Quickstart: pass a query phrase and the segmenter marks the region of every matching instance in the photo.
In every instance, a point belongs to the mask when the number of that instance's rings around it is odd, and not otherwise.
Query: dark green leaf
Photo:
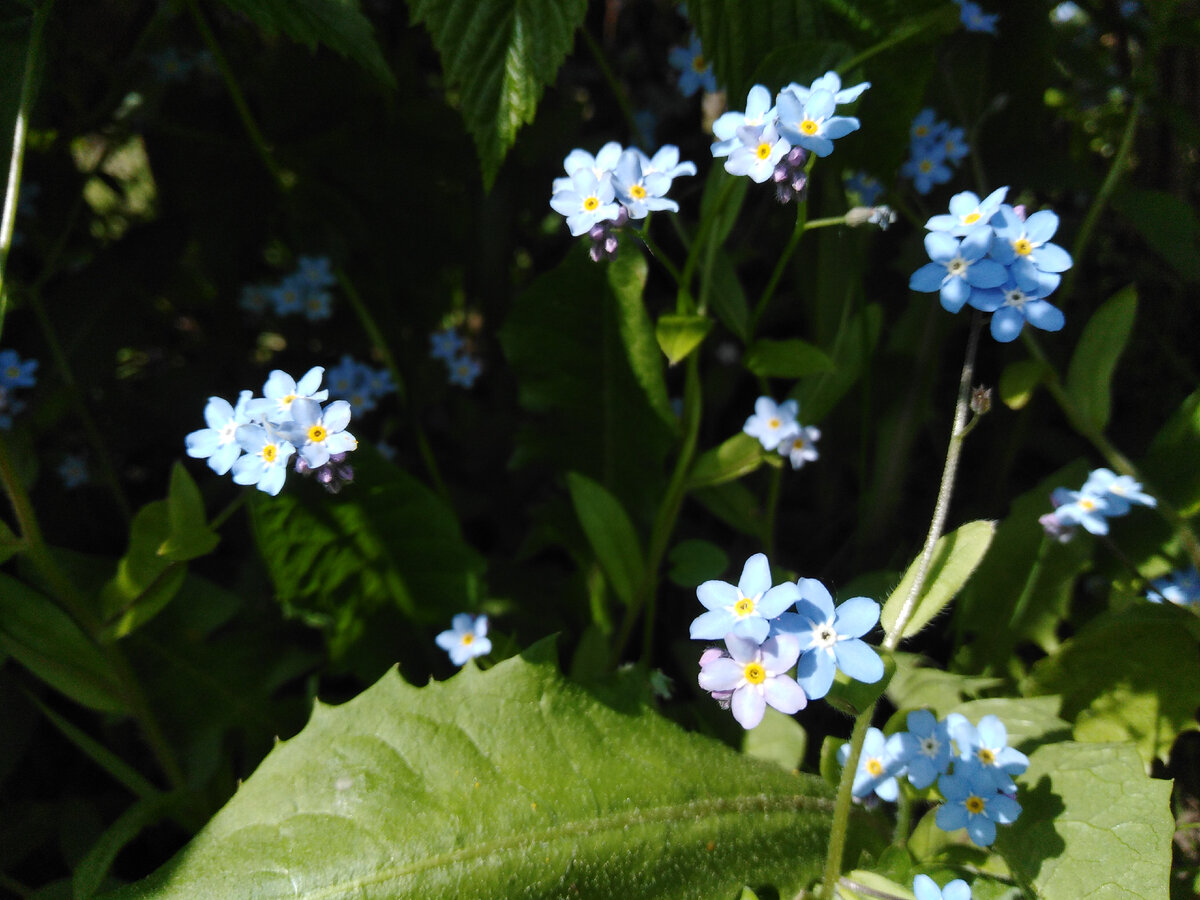
[[[668,554],[668,562],[672,565],[667,575],[675,584],[688,589],[694,588],[703,582],[717,578],[728,569],[729,559],[724,550],[709,541],[696,539],[689,539],[680,542],[674,546]]]
[[[692,489],[690,494],[711,513],[733,528],[745,534],[765,542],[767,525],[760,499],[743,484],[737,481],[726,481],[712,486]]]
[[[7,524],[0,520],[0,564],[5,562],[18,552],[21,546],[21,541],[13,532]]]
[[[819,781],[744,757],[709,739],[684,732],[646,708],[627,689],[613,699],[620,712],[560,678],[553,667],[553,647],[546,642],[483,673],[471,665],[447,682],[412,688],[394,672],[341,708],[318,705],[308,726],[296,737],[277,746],[226,806],[182,853],[152,877],[115,895],[126,900],[227,898],[231,882],[247,898],[331,896],[354,893],[391,898],[471,895],[476,898],[579,896],[640,898],[731,897],[746,881],[773,883],[789,897],[819,876],[831,819],[830,790]]]
[[[376,41],[371,24],[361,11],[356,0],[220,0],[224,5],[246,16],[268,32],[281,32],[293,40],[311,48],[323,44],[343,56],[352,59],[389,87],[395,87],[395,80]]]
[[[1037,387],[1043,383],[1049,371],[1045,363],[1034,359],[1027,359],[1014,362],[1006,366],[1001,375],[998,385],[999,399],[1012,410],[1022,409],[1032,398]]]
[[[615,593],[628,606],[632,605],[639,585],[645,574],[645,564],[642,552],[642,544],[631,521],[619,501],[600,484],[576,472],[569,472],[566,478],[574,507],[594,553]]]
[[[408,0],[413,22],[426,25],[440,56],[448,84],[458,92],[468,132],[472,133],[480,159],[485,187],[489,189],[521,126],[533,121],[544,87],[552,82],[573,43],[576,29],[582,25],[587,7],[586,0]]]
[[[213,550],[219,541],[219,536],[209,528],[203,500],[197,486],[181,463],[177,462],[173,465],[167,501],[169,533],[156,553],[172,561],[185,561],[205,555]]]
[[[174,598],[186,575],[186,566],[159,553],[171,539],[170,501],[162,500],[149,503],[137,513],[131,526],[129,549],[118,563],[116,575],[101,589],[101,603],[105,621],[106,639],[122,638],[155,616]]]
[[[1133,327],[1137,304],[1136,288],[1129,286],[1118,292],[1096,311],[1086,325],[1071,359],[1067,375],[1066,390],[1085,423],[1097,432],[1103,432],[1108,423],[1111,401],[1111,384],[1118,360],[1126,345]]]
[[[711,288],[708,295],[710,308],[726,328],[743,342],[748,339],[750,313],[744,289],[728,253],[721,248],[714,253],[711,271]]]
[[[1187,397],[1155,437],[1150,447],[1142,468],[1148,480],[1172,502],[1183,516],[1190,517],[1200,510],[1200,467],[1195,463],[1200,456],[1200,389]]]
[[[801,382],[795,393],[800,405],[802,419],[807,424],[819,424],[860,377],[878,341],[882,329],[883,313],[880,304],[868,304],[863,311],[849,318],[845,326],[840,329],[828,354],[834,364],[832,370]]]
[[[728,174],[722,166],[713,166],[708,173],[702,197],[698,233],[708,243],[722,246],[736,223],[749,186],[749,179]]]
[[[75,869],[72,881],[72,900],[87,900],[95,894],[106,878],[118,853],[140,834],[142,830],[159,819],[171,798],[166,794],[156,794],[135,800],[104,832]]]
[[[645,308],[643,297],[648,267],[645,258],[633,248],[626,246],[607,267],[607,277],[616,305],[620,332],[632,371],[642,388],[650,405],[669,426],[676,427],[677,418],[671,409],[666,388],[661,355],[656,342],[654,329]]]
[[[1022,812],[1015,824],[999,827],[995,846],[1021,882],[1031,885],[1038,900],[1076,900],[1081,897],[1100,897],[1124,900],[1160,900],[1167,897],[1174,823],[1170,807],[1171,782],[1147,778],[1137,753],[1127,744],[1084,744],[1065,742],[1046,745],[1032,753],[1028,770],[1016,779]]]
[[[671,365],[675,365],[683,360],[698,347],[711,329],[713,324],[712,320],[702,316],[683,314],[663,314],[657,321],[655,332],[658,343]]]
[[[126,704],[120,684],[99,647],[91,641],[67,615],[47,597],[9,576],[0,574],[0,649],[9,654],[39,678],[80,704],[105,712],[125,712]]]
[[[748,348],[744,361],[747,368],[756,375],[763,377],[796,378],[808,375],[835,371],[832,360],[820,349],[804,341],[797,339],[780,340],[760,339]]]
[[[1200,280],[1200,222],[1193,207],[1180,198],[1161,191],[1137,189],[1130,189],[1119,193],[1113,199],[1113,208],[1130,221],[1154,251],[1185,279],[1192,282]]]
[[[761,444],[757,439],[743,433],[738,433],[722,443],[697,457],[693,464],[689,477],[689,487],[693,489],[713,486],[737,479],[757,469],[763,463],[764,453]]]

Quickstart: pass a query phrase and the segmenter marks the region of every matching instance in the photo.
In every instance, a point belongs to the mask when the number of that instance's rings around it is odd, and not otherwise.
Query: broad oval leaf
[[[153,876],[116,894],[113,900],[224,899],[234,884],[240,897],[521,897],[728,898],[746,883],[775,882],[781,896],[792,896],[820,875],[831,818],[831,791],[816,778],[787,773],[777,766],[744,757],[710,739],[684,732],[624,693],[612,697],[617,709],[558,676],[549,641],[481,673],[471,664],[450,680],[416,689],[392,671],[364,693],[338,708],[318,704],[310,724],[296,737],[279,745],[189,846]]]
[[[632,605],[639,583],[646,571],[640,540],[632,523],[620,502],[600,484],[576,472],[570,472],[566,477],[574,508],[594,553],[615,593],[628,606]]]
[[[1070,361],[1067,376],[1066,389],[1074,407],[1087,425],[1098,433],[1103,431],[1107,425],[1110,413],[1112,380],[1118,360],[1128,341],[1136,313],[1137,297],[1135,286],[1128,286],[1113,296],[1096,311],[1086,325]]]
[[[1020,410],[1031,400],[1037,387],[1043,383],[1049,373],[1049,369],[1042,361],[1033,359],[1015,361],[1004,368],[999,380],[998,387],[999,399],[1012,410]]]
[[[607,268],[607,277],[616,305],[619,330],[631,368],[651,407],[672,429],[677,427],[678,419],[671,409],[666,388],[661,356],[656,341],[654,328],[646,311],[643,296],[648,270],[646,259],[632,247],[625,247]]]
[[[935,544],[926,580],[911,617],[903,628],[902,639],[915,635],[945,607],[958,593],[982,560],[991,542],[996,526],[993,521],[978,520],[966,524],[939,539]],[[920,561],[919,556],[909,567],[900,583],[887,600],[881,615],[881,622],[886,632],[890,635],[914,582]]]
[[[796,378],[818,373],[831,372],[835,369],[832,360],[821,350],[815,346],[799,339],[778,340],[759,339],[747,351],[744,361],[747,368],[756,375],[763,377]]]
[[[738,433],[717,446],[700,455],[694,462],[689,477],[689,489],[715,486],[741,477],[757,469],[764,461],[764,452],[758,439],[742,433]]]

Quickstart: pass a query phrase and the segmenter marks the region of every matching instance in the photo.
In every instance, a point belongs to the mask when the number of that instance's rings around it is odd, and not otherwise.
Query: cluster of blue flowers
[[[1146,596],[1151,602],[1160,603],[1165,600],[1176,605],[1200,609],[1200,572],[1194,567],[1178,570],[1168,575],[1153,580]]]
[[[321,256],[298,258],[296,270],[275,284],[262,284],[248,285],[243,288],[240,303],[241,307],[249,312],[261,313],[270,308],[280,317],[299,313],[314,322],[329,319],[332,314],[333,297],[329,290],[336,281],[329,258]]]
[[[1051,495],[1054,511],[1040,517],[1039,521],[1048,534],[1061,542],[1068,542],[1080,526],[1093,535],[1106,535],[1109,530],[1108,519],[1126,515],[1134,504],[1152,507],[1157,505],[1155,498],[1142,490],[1142,485],[1130,476],[1118,476],[1106,467],[1091,471],[1081,490],[1072,491],[1062,487],[1055,488]]]
[[[838,669],[852,679],[875,684],[885,672],[882,660],[861,638],[879,621],[880,605],[865,597],[853,597],[835,608],[831,593],[816,579],[802,578],[795,583],[773,585],[768,558],[760,552],[747,559],[737,586],[713,579],[698,586],[696,595],[707,611],[690,623],[691,639],[724,641],[726,649],[710,648],[700,658],[699,685],[727,708],[746,730],[761,723],[767,704],[790,716],[806,706],[809,699],[820,699],[828,693]]]
[[[713,124],[714,142],[710,149],[715,158],[725,157],[725,170],[735,175],[745,175],[757,183],[774,181],[780,202],[802,197],[807,186],[807,167],[809,154],[824,158],[832,153],[835,140],[860,129],[860,121],[855,117],[836,115],[836,107],[854,102],[870,85],[869,81],[843,89],[839,76],[830,70],[807,86],[792,82],[774,98],[764,84],[753,85],[747,96],[745,110],[725,112]]]
[[[938,120],[933,108],[924,108],[917,114],[910,127],[910,139],[909,158],[901,165],[900,173],[913,181],[914,188],[920,195],[928,194],[934,186],[948,182],[953,174],[952,167],[957,165],[969,152],[969,147],[965,141],[964,128],[953,127],[947,122]]]
[[[683,96],[690,97],[702,89],[708,93],[716,93],[717,85],[711,64],[704,57],[699,37],[693,32],[689,37],[687,47],[673,47],[669,53],[667,62],[679,71],[678,87]]]
[[[931,260],[911,275],[909,287],[920,292],[938,292],[942,307],[955,314],[966,304],[992,315],[990,326],[992,336],[999,342],[1013,342],[1026,323],[1047,331],[1061,331],[1065,321],[1062,311],[1043,299],[1058,287],[1062,273],[1071,267],[1072,259],[1064,249],[1050,241],[1058,227],[1058,215],[1047,209],[1026,216],[1023,208],[1003,203],[1008,188],[1003,186],[982,200],[971,191],[961,192],[950,199],[949,214],[933,215],[926,224],[925,248]]]
[[[999,18],[998,14],[986,14],[979,5],[969,0],[953,0],[960,9],[960,20],[965,29],[970,32],[976,32],[992,34],[996,34],[996,23]]]
[[[577,147],[568,154],[563,163],[566,176],[553,180],[550,206],[564,217],[572,236],[588,235],[591,241],[591,254],[594,261],[615,256],[618,241],[612,230],[632,220],[644,219],[654,210],[679,211],[678,203],[665,197],[674,179],[684,175],[696,175],[696,165],[689,161],[680,162],[678,146],[665,144],[651,157],[635,147],[623,148],[618,142],[608,142],[595,156]]]
[[[466,613],[460,613],[453,616],[451,629],[440,632],[435,638],[435,644],[449,654],[452,664],[459,666],[464,665],[469,659],[485,655],[491,651],[493,645],[487,636],[488,626],[488,619],[486,615],[472,616]]]
[[[801,425],[798,421],[799,406],[797,400],[788,400],[779,405],[767,395],[757,398],[754,414],[748,417],[743,427],[744,433],[759,440],[765,450],[774,451],[789,459],[793,469],[798,469],[808,462],[815,461],[819,455],[815,444],[822,434],[817,427]]]
[[[320,389],[324,368],[314,366],[298,382],[282,370],[272,370],[263,389],[263,398],[253,398],[250,391],[242,391],[235,406],[221,397],[210,397],[203,414],[208,427],[186,435],[185,443],[188,456],[208,460],[209,467],[219,475],[232,471],[233,480],[240,485],[253,485],[272,496],[278,494],[284,484],[288,462],[295,453],[294,467],[297,472],[313,475],[328,490],[335,493],[353,478],[353,469],[345,463],[346,455],[358,446],[355,437],[345,430],[351,418],[351,405],[342,399],[320,406],[328,397],[328,390]]]
[[[17,389],[32,388],[36,383],[35,373],[38,367],[38,361],[33,359],[22,360],[16,350],[9,349],[0,350],[0,429],[8,430],[12,424],[12,416],[21,412],[25,406],[25,402],[14,395]]]
[[[326,376],[330,396],[349,402],[354,413],[360,414],[373,410],[381,398],[396,391],[395,384],[389,370],[385,368],[377,368],[358,362],[348,355],[343,355],[337,365],[329,369]]]
[[[448,379],[450,384],[468,388],[472,387],[481,372],[481,364],[466,348],[465,340],[454,327],[447,327],[430,335],[431,348],[430,353],[432,358],[444,361],[448,369]]]
[[[940,721],[928,710],[915,710],[906,716],[907,731],[885,737],[879,729],[870,728],[864,742],[852,786],[853,797],[861,800],[873,795],[891,803],[899,797],[899,777],[906,777],[912,786],[921,791],[935,784],[945,801],[935,814],[935,824],[946,832],[965,828],[970,839],[979,846],[988,846],[995,840],[996,824],[1011,824],[1022,812],[1015,798],[1017,787],[1012,777],[1026,771],[1029,758],[1007,744],[1007,730],[995,715],[984,716],[976,727],[960,714],[952,713]],[[850,752],[848,743],[839,748],[838,759],[844,765]]]

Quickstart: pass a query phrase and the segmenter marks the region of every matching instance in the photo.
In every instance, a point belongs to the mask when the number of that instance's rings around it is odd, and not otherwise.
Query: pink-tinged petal
[[[698,681],[700,687],[707,691],[730,691],[736,689],[743,680],[745,666],[725,656],[708,664],[699,672]]]
[[[711,580],[703,583],[697,587],[697,598],[705,608],[711,610],[724,609],[737,603],[739,598],[737,588],[728,583],[716,580]]]
[[[732,698],[731,709],[734,717],[745,729],[749,730],[760,724],[764,715],[766,705],[764,697],[758,690],[746,686],[735,690]]]
[[[800,654],[800,643],[798,638],[793,634],[780,633],[765,641],[761,648],[763,663],[769,674],[778,675],[792,668],[796,663]]]
[[[791,715],[804,708],[807,704],[807,697],[801,687],[792,678],[781,675],[767,680],[764,687],[764,698],[766,703],[781,712]]]

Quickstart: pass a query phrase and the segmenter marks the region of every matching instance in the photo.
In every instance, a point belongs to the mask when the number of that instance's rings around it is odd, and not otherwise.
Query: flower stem
[[[840,876],[853,798],[852,793],[853,783],[861,752],[876,706],[874,701],[856,719],[849,742],[849,754],[843,767],[836,797],[823,882],[822,895],[826,900],[835,900],[837,884]]]
[[[806,228],[807,216],[807,199],[797,200],[797,217],[793,232],[784,250],[779,256],[767,284],[754,309],[751,319],[749,333],[753,335],[776,289],[788,262],[795,251]],[[810,173],[812,166],[817,158],[814,154],[809,158],[805,173]]]

